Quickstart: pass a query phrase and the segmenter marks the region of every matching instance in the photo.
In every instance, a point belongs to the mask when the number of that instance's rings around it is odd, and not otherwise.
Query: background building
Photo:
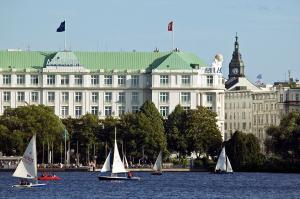
[[[264,146],[264,140],[266,137],[266,129],[272,125],[278,125],[280,121],[278,106],[278,93],[274,87],[262,85],[255,85],[248,81],[245,74],[245,66],[242,60],[242,57],[239,51],[238,37],[236,36],[234,47],[234,50],[231,61],[229,65],[229,79],[225,83],[226,90],[225,95],[225,122],[224,135],[225,140],[229,139],[234,132],[238,130],[247,133],[253,133],[260,140],[261,146]]]

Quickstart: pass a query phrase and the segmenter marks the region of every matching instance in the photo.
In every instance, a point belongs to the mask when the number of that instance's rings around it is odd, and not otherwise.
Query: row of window
[[[266,115],[260,114],[262,115],[254,115],[253,118],[253,125],[263,125],[267,124],[276,125],[277,119],[277,115],[273,114],[264,114]]]
[[[53,74],[49,74],[51,75],[47,75],[47,85],[55,85],[56,83],[56,76]],[[61,75],[60,85],[69,85],[70,81],[70,79],[69,75]],[[7,74],[3,75],[3,84],[6,85],[10,85],[12,81],[12,78],[10,74]],[[74,81],[75,85],[82,85],[83,83],[83,75],[74,75]],[[131,86],[138,86],[139,84],[139,75],[131,75]],[[39,83],[39,76],[37,75],[30,75],[30,84],[33,85],[38,85]],[[17,75],[17,84],[20,85],[24,85],[26,81],[25,75],[23,74],[19,74],[21,75]],[[113,81],[113,76],[111,75],[104,75],[104,84],[107,85],[112,85]],[[100,79],[99,75],[91,75],[91,85],[99,85]],[[118,85],[122,85],[125,86],[126,84],[126,75],[118,75]]]
[[[237,118],[237,120],[242,119],[246,119],[246,112],[241,112],[241,119],[240,116],[240,112],[236,112],[238,113],[225,113],[225,120],[228,119],[232,119],[236,120]],[[229,118],[228,116],[229,114]]]
[[[228,123],[225,122],[224,125],[224,130],[231,130],[235,129],[237,130],[241,130],[245,131],[247,128],[247,124],[246,122],[238,123],[240,122]],[[248,127],[248,129],[251,129],[251,122],[249,122]]]
[[[191,99],[191,93],[189,92],[181,92],[181,102],[184,103],[190,103]],[[160,92],[159,95],[160,101],[159,99],[160,103],[169,103],[169,92]]]
[[[181,85],[185,86],[189,86],[191,83],[191,76],[189,75],[181,75]],[[170,81],[170,79],[169,75],[160,75],[160,85],[165,86],[163,85],[168,85]],[[55,85],[56,83],[56,75],[52,74],[48,74],[50,75],[47,75],[47,85]],[[26,79],[24,74],[17,74],[17,85],[23,85],[26,83]],[[69,75],[61,75],[60,85],[69,85],[70,81],[70,79]],[[12,81],[12,78],[10,74],[4,74],[3,77],[3,84],[6,85],[10,85]],[[83,83],[83,75],[74,75],[74,81],[75,85],[82,85]],[[139,84],[139,75],[131,75],[131,86],[138,86]],[[37,75],[30,75],[30,84],[33,85],[38,85],[39,83],[39,76]],[[91,85],[99,85],[100,80],[100,76],[98,75],[91,75]],[[113,81],[113,76],[111,75],[104,75],[104,84],[107,85],[112,85]],[[118,75],[118,85],[126,86],[126,75]],[[208,77],[207,75],[207,85],[212,87],[213,83],[213,76],[209,75]]]
[[[139,103],[139,93],[137,92],[132,92],[131,95],[131,102],[137,104]],[[6,102],[10,102],[11,100],[11,92],[7,91],[3,91],[3,101]],[[112,92],[105,92],[104,95],[104,101],[108,103],[112,103]],[[125,103],[126,101],[125,92],[119,92],[117,102],[120,103]],[[38,102],[39,100],[39,92],[31,92],[31,99],[30,97],[31,102]],[[92,92],[91,95],[91,101],[95,103],[99,102],[99,92]],[[25,100],[25,92],[17,92],[17,101],[20,102],[24,102]],[[61,100],[66,103],[69,102],[69,92],[62,92],[61,95]],[[83,97],[83,93],[81,92],[75,92],[75,102],[82,102]],[[48,92],[47,94],[47,98],[48,102],[54,102],[55,100],[55,92]]]
[[[299,98],[300,94],[299,93],[295,93],[293,98],[293,94],[286,93],[285,97],[285,101],[293,101],[299,102],[300,100],[300,96]],[[280,94],[280,102],[283,102],[284,101],[283,98],[283,94]]]
[[[274,103],[268,104],[258,103],[254,103],[253,106],[253,110],[258,110],[256,111],[264,110],[266,111],[271,110],[275,110],[277,109],[277,105],[276,103],[272,104]]]
[[[244,108],[251,108],[251,104],[249,101],[248,106],[249,107],[247,107],[247,103],[245,102],[233,102],[231,103],[225,103],[225,109],[233,109],[237,108],[237,109],[241,108],[245,109]]]

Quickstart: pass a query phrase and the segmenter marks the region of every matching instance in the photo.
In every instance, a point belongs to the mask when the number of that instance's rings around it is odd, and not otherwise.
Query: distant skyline
[[[54,0],[50,1],[34,0],[21,1],[13,0],[2,0],[0,6],[0,21],[1,29],[0,50],[15,49],[38,51],[53,51],[64,50],[64,33],[57,33],[56,30],[62,21],[66,20],[67,48],[76,51],[153,51],[156,47],[161,51],[170,51],[172,46],[172,33],[167,31],[167,26],[170,21],[174,21],[175,46],[182,51],[194,53],[210,66],[216,53],[222,53],[224,57],[223,69],[224,77],[228,78],[228,67],[234,48],[235,34],[238,33],[241,54],[246,67],[245,68],[247,78],[254,83],[258,74],[262,74],[262,82],[267,83],[287,80],[289,69],[292,77],[300,79],[300,64],[297,59],[300,52],[300,1],[296,0],[233,0],[221,1],[216,0],[206,1],[192,0],[188,1],[174,0],[155,0],[151,1],[141,0],[118,0],[102,1],[97,0],[75,1],[64,1]]]

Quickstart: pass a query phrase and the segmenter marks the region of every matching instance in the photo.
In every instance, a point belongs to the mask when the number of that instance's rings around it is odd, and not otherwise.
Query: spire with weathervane
[[[232,55],[232,58],[229,65],[229,78],[236,77],[245,77],[244,70],[244,64],[242,60],[242,56],[239,51],[239,46],[237,32],[235,38],[234,51]]]

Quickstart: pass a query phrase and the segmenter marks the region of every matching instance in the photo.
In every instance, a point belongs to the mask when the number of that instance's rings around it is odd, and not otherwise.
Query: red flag
[[[173,31],[173,21],[171,21],[170,23],[169,21],[168,27],[168,31]]]

